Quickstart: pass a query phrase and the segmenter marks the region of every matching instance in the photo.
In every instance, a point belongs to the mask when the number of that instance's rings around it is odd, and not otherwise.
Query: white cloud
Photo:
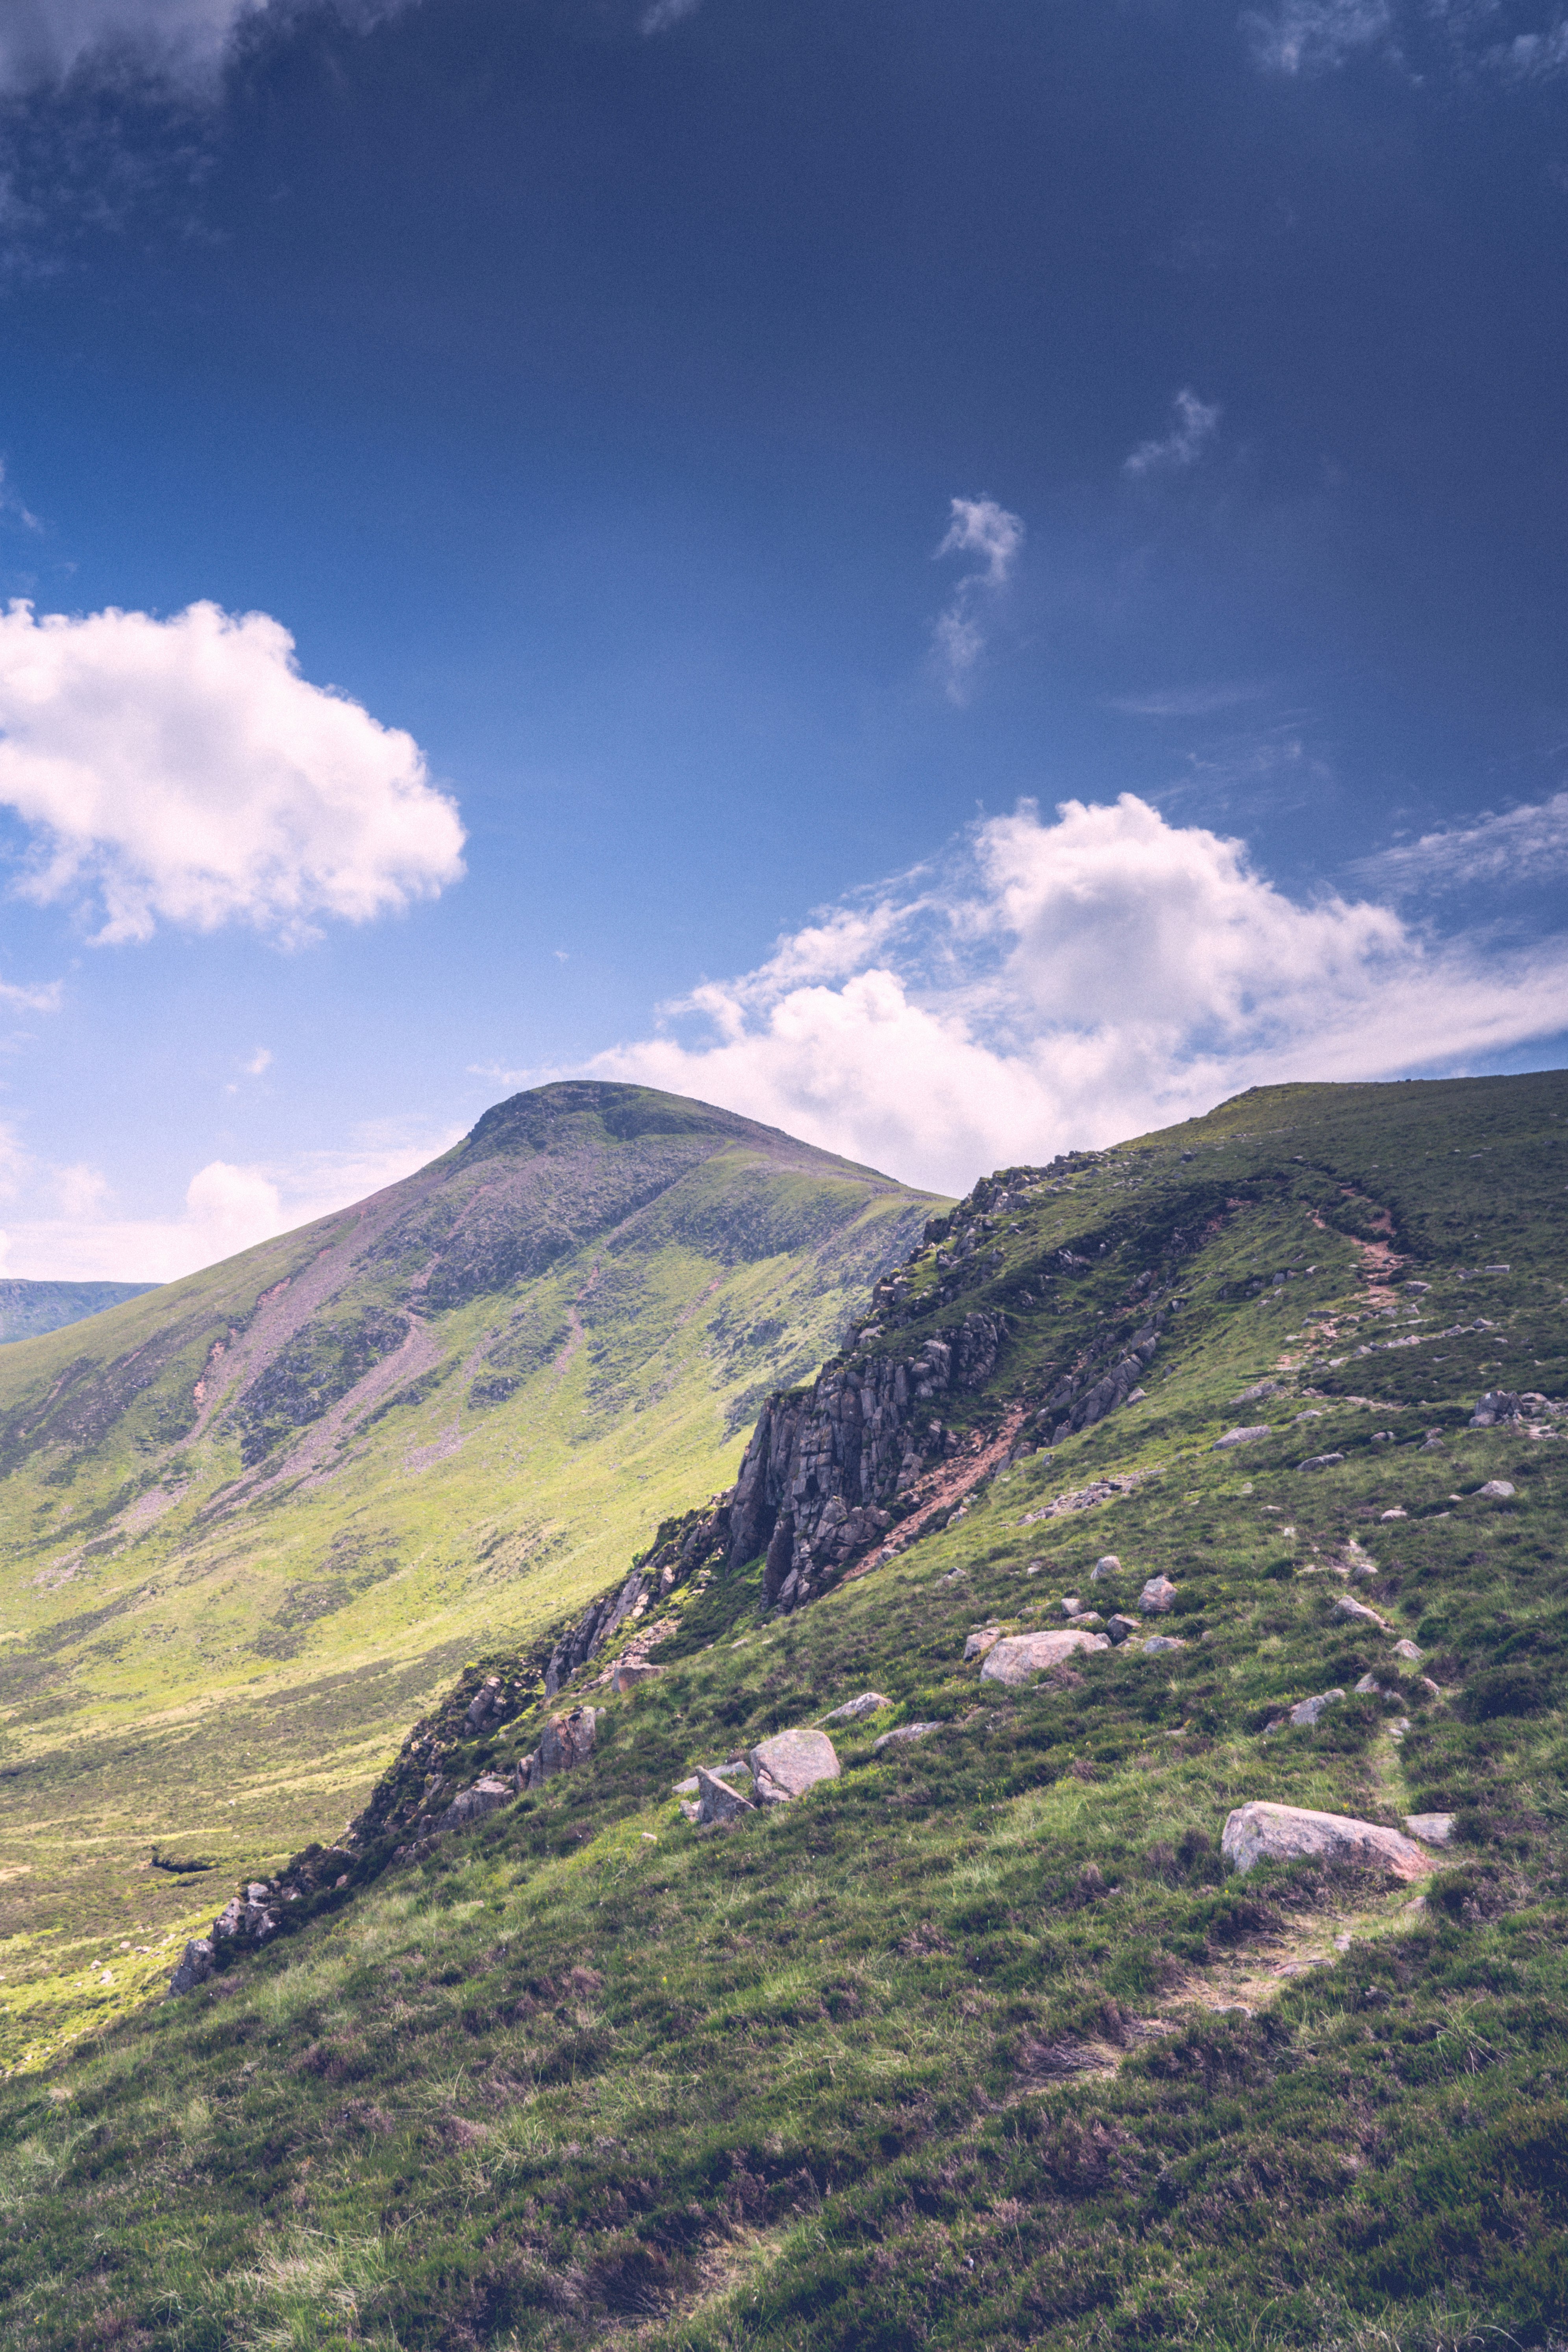
[[[1409,844],[1399,845],[1360,862],[1357,873],[1390,890],[1427,892],[1483,885],[1545,883],[1568,872],[1568,793],[1565,790],[1547,800],[1500,814],[1488,813],[1466,824],[1436,830]]]
[[[1187,1116],[1247,1086],[1286,1078],[1365,1079],[1458,1063],[1568,1027],[1568,940],[1500,958],[1465,939],[1432,949],[1388,906],[1334,898],[1302,906],[1258,872],[1242,845],[1199,827],[1177,827],[1127,793],[1110,806],[1064,803],[1050,822],[1029,804],[975,826],[942,871],[893,884],[870,906],[818,920],[737,982],[708,983],[669,1014],[706,1016],[708,1035],[658,1034],[596,1057],[592,1071],[702,1097],[931,1187],[961,1191],[990,1167],[1108,1141]],[[864,958],[834,970],[815,943],[826,939],[846,952],[858,937]]]
[[[1107,707],[1126,715],[1162,719],[1207,716],[1260,698],[1268,690],[1262,684],[1235,684],[1181,689],[1167,689],[1110,698]]]
[[[1219,404],[1203,403],[1189,388],[1183,388],[1174,396],[1175,423],[1165,438],[1146,440],[1131,451],[1124,461],[1123,471],[1135,478],[1157,471],[1185,469],[1196,462],[1207,442],[1215,435],[1223,411]]]
[[[653,37],[671,29],[677,25],[693,16],[700,5],[700,0],[652,0],[652,4],[645,11],[640,19],[640,29],[645,37]]]
[[[952,499],[950,527],[936,552],[938,559],[952,554],[978,555],[982,567],[963,576],[933,628],[933,651],[950,698],[960,704],[967,698],[971,676],[986,642],[980,615],[986,600],[997,597],[1008,583],[1026,533],[1023,520],[989,497]]]
[[[257,1047],[253,1055],[242,1066],[245,1076],[260,1076],[271,1066],[274,1057],[270,1049],[262,1045]]]
[[[1287,0],[1270,15],[1260,10],[1245,12],[1239,19],[1255,63],[1265,69],[1288,75],[1337,68],[1353,53],[1391,44],[1394,18],[1388,0]]]
[[[262,613],[231,616],[205,602],[168,619],[112,609],[83,617],[43,616],[18,600],[0,618],[0,798],[37,831],[36,855],[16,887],[35,901],[89,900],[101,904],[100,943],[146,940],[160,921],[206,930],[237,920],[294,940],[310,936],[319,917],[363,922],[433,894],[461,875],[462,831],[454,803],[431,784],[423,755],[408,733],[382,725],[353,700],[301,677],[288,631]]]
[[[215,1159],[197,1171],[186,1185],[183,1207],[172,1215],[135,1218],[117,1213],[110,1188],[100,1171],[86,1166],[48,1171],[34,1187],[34,1198],[47,1202],[50,1213],[13,1219],[0,1241],[0,1264],[8,1276],[37,1279],[169,1281],[346,1206],[395,1181],[450,1148],[462,1130],[369,1130],[346,1150],[305,1155],[290,1162],[243,1165]],[[0,1130],[0,1190],[14,1193],[29,1171],[16,1141]]]
[[[87,62],[132,61],[139,67],[186,81],[211,76],[219,65],[233,32],[242,21],[265,8],[268,0],[7,0],[0,18],[0,89],[24,89],[65,79]]]
[[[1509,79],[1519,80],[1547,79],[1568,69],[1568,20],[1561,19],[1545,33],[1525,33],[1491,51],[1489,60]]]

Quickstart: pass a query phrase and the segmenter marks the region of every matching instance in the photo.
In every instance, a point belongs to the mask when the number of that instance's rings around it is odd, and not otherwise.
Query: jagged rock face
[[[1135,1336],[1124,1356],[1085,1388],[1083,1374],[1065,1378],[1053,1391],[1040,1417],[1042,1423],[1055,1423],[1050,1442],[1055,1444],[1100,1420],[1129,1398],[1138,1386],[1157,1349],[1163,1315],[1156,1314]]]
[[[977,1391],[991,1379],[1006,1333],[1002,1316],[975,1310],[957,1328],[928,1339],[912,1357],[866,1356],[824,1373],[809,1391],[772,1397],[765,1402],[742,1463],[731,1509],[730,1559],[736,1565],[765,1550],[764,1591],[768,1603],[805,1599],[822,1578],[878,1539],[890,1523],[889,1507],[944,1450],[945,1432],[933,1407],[949,1394]]]

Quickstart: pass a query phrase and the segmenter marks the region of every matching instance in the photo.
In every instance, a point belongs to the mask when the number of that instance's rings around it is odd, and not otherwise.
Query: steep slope
[[[47,2031],[50,1999],[94,1985],[100,1951],[146,1940],[190,1907],[192,1876],[152,1866],[151,1853],[227,1871],[342,1825],[416,1709],[480,1640],[516,1639],[582,1602],[676,1503],[731,1475],[758,1398],[830,1349],[868,1280],[904,1252],[935,1203],[899,1184],[721,1110],[630,1087],[563,1083],[497,1106],[449,1155],[354,1207],[0,1358],[0,1955],[21,2039]]]
[[[146,1293],[155,1286],[139,1283],[45,1281],[18,1278],[0,1279],[0,1345],[61,1329]]]
[[[0,2311],[27,2352],[86,2344],[563,2347],[624,2335],[670,2351],[1196,2345],[1431,2351],[1477,2340],[1551,2346],[1568,2315],[1568,1809],[1562,1790],[1568,1663],[1562,1315],[1568,1274],[1568,1078],[1551,1076],[1418,1087],[1271,1089],[1162,1137],[984,1184],[883,1289],[857,1345],[763,1415],[783,1506],[867,1463],[888,1522],[841,1558],[775,1556],[772,1579],[736,1493],[668,1526],[636,1573],[648,1604],[574,1666],[571,1642],[494,1650],[413,1731],[350,1842],[257,1893],[280,1926],[260,1951],[231,1937],[211,1979],[0,2088]],[[688,1821],[674,1784],[808,1724],[837,1742],[842,1776],[721,1829]],[[1395,1832],[1412,1878],[1334,1861],[1231,1868],[1219,1842],[1233,1811],[1257,1801],[1337,1812]],[[585,1705],[597,1710],[591,1753],[508,1801],[514,1769]],[[1014,1680],[1009,1638],[1077,1626],[1072,1654]],[[500,1792],[489,1817],[441,1834],[444,1807],[483,1777]],[[865,1397],[906,1416],[897,1469],[866,1435]],[[952,1377],[974,1316],[996,1339],[989,1367]],[[1130,1637],[1100,1649],[1071,1601]]]

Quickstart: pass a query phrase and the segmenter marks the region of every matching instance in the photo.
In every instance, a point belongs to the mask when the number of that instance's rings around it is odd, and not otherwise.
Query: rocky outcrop
[[[1268,1860],[1287,1861],[1316,1858],[1377,1871],[1408,1881],[1426,1874],[1434,1867],[1430,1855],[1399,1832],[1354,1818],[1255,1801],[1232,1811],[1226,1821],[1221,1841],[1223,1859],[1242,1874]]]
[[[1163,1315],[1162,1309],[1136,1333],[1121,1356],[1103,1371],[1089,1366],[1064,1378],[1051,1392],[1039,1417],[1041,1424],[1052,1423],[1049,1442],[1054,1444],[1095,1423],[1130,1399],[1156,1352]]]
[[[521,1790],[540,1786],[548,1779],[575,1769],[593,1753],[598,1717],[595,1707],[581,1706],[547,1724],[539,1748],[518,1767],[518,1785]]]
[[[544,1674],[544,1696],[553,1698],[576,1672],[626,1624],[638,1622],[657,1601],[663,1599],[710,1563],[717,1565],[730,1549],[732,1517],[728,1494],[712,1498],[705,1507],[661,1525],[648,1551],[640,1557],[617,1591],[601,1597],[561,1636],[551,1654]]]
[[[940,1415],[943,1399],[980,1391],[994,1371],[1006,1332],[1001,1315],[976,1309],[958,1328],[931,1336],[912,1356],[863,1355],[825,1370],[809,1391],[783,1393],[766,1400],[742,1462],[730,1513],[730,1559],[733,1566],[764,1554],[764,1600],[789,1607],[812,1596],[826,1577],[879,1540],[891,1524],[893,1509],[927,1467],[958,1447]]]

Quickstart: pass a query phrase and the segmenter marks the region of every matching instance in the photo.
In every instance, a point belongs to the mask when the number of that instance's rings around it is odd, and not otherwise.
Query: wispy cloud
[[[654,37],[668,31],[697,14],[702,0],[653,0],[639,20],[640,30],[645,37]]]
[[[1203,717],[1260,698],[1268,690],[1266,685],[1255,683],[1209,686],[1181,689],[1170,689],[1109,698],[1106,707],[1126,715],[1158,719]]]
[[[1568,873],[1568,792],[1560,792],[1546,801],[1500,814],[1488,813],[1465,824],[1439,829],[1359,861],[1353,870],[1367,881],[1392,892],[1436,892],[1479,885],[1549,883]]]
[[[1272,12],[1246,11],[1239,20],[1255,62],[1265,70],[1290,75],[1337,68],[1353,53],[1392,45],[1394,17],[1388,0],[1286,0]]]
[[[1568,1027],[1568,938],[1556,936],[1509,955],[1468,934],[1436,947],[1389,904],[1332,897],[1302,904],[1259,872],[1242,842],[1170,822],[1133,794],[1104,806],[1067,801],[1047,819],[1031,804],[975,825],[937,865],[891,882],[785,938],[757,971],[702,988],[668,1011],[662,1033],[598,1056],[593,1070],[701,1096],[920,1181],[958,1190],[991,1166],[1045,1157],[1070,1143],[1101,1143],[1178,1118],[1250,1085],[1289,1077],[1373,1078],[1460,1064]]]
[[[1568,19],[1561,18],[1545,32],[1521,34],[1507,43],[1495,46],[1489,53],[1489,62],[1508,79],[1521,81],[1546,80],[1568,71]]]
[[[1223,411],[1219,404],[1202,402],[1190,388],[1184,388],[1174,396],[1175,421],[1170,432],[1163,437],[1143,441],[1129,454],[1123,464],[1123,472],[1136,478],[1161,471],[1185,469],[1194,464],[1217,430]]]
[[[973,672],[984,648],[984,612],[1008,584],[1026,536],[1024,521],[987,495],[975,499],[952,498],[949,529],[935,554],[938,560],[953,554],[979,556],[980,567],[961,577],[946,607],[933,626],[933,650],[950,700],[962,704],[968,698]]]

